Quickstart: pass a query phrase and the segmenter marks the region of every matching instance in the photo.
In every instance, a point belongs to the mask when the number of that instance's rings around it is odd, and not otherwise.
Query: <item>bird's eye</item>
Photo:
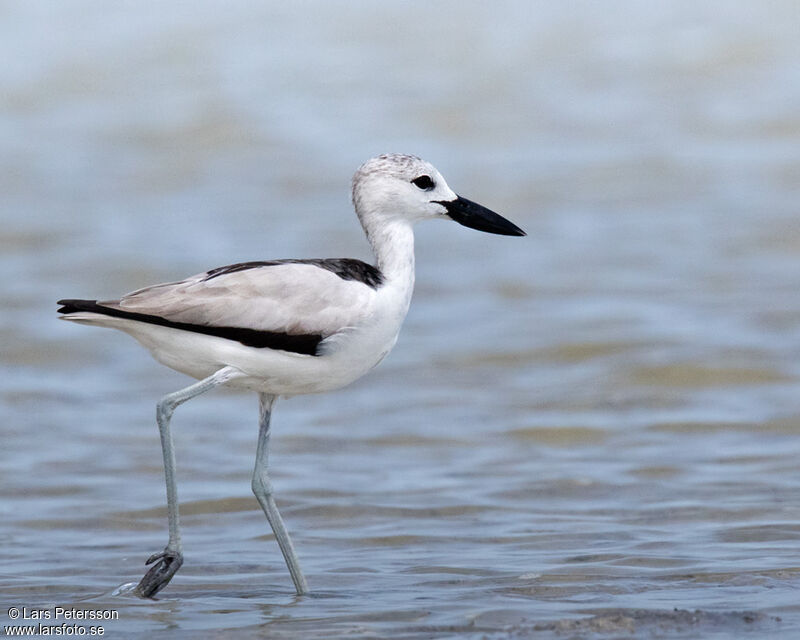
[[[414,185],[421,189],[426,191],[431,190],[435,187],[433,180],[427,175],[423,175],[416,178],[411,181]]]

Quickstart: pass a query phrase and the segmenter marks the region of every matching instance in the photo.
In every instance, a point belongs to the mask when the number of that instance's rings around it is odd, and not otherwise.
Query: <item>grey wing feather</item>
[[[303,262],[271,265],[230,272],[210,278],[207,272],[180,281],[152,286],[129,293],[117,301],[105,301],[100,304],[128,311],[157,316],[173,321],[210,326],[238,327],[293,334],[317,334],[327,337],[357,325],[369,317],[374,303],[375,291],[361,282],[344,280],[328,270]]]

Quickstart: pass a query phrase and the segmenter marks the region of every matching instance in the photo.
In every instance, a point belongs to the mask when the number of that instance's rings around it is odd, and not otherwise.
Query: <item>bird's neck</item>
[[[402,284],[413,289],[415,264],[414,249],[414,238],[412,224],[405,220],[393,220],[368,229],[365,224],[365,230],[377,262],[377,265],[387,282]]]

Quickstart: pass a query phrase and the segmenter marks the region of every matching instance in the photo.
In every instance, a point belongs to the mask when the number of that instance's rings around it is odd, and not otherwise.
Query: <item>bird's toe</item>
[[[149,557],[145,563],[147,565],[152,565],[133,591],[142,598],[151,598],[166,586],[179,569],[183,563],[183,557],[180,552],[166,549],[164,551],[156,553]]]

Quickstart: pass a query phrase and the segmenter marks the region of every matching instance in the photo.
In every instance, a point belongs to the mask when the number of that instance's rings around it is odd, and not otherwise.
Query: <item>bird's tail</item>
[[[72,299],[62,299],[57,302],[58,305],[62,305],[57,311],[58,313],[65,314],[71,314],[82,311],[103,312],[98,310],[98,305],[96,300]]]
[[[62,299],[57,302],[60,306],[56,312],[63,314],[59,317],[65,320],[97,324],[108,324],[107,319],[114,314],[114,310],[99,304],[96,300],[74,299]]]

